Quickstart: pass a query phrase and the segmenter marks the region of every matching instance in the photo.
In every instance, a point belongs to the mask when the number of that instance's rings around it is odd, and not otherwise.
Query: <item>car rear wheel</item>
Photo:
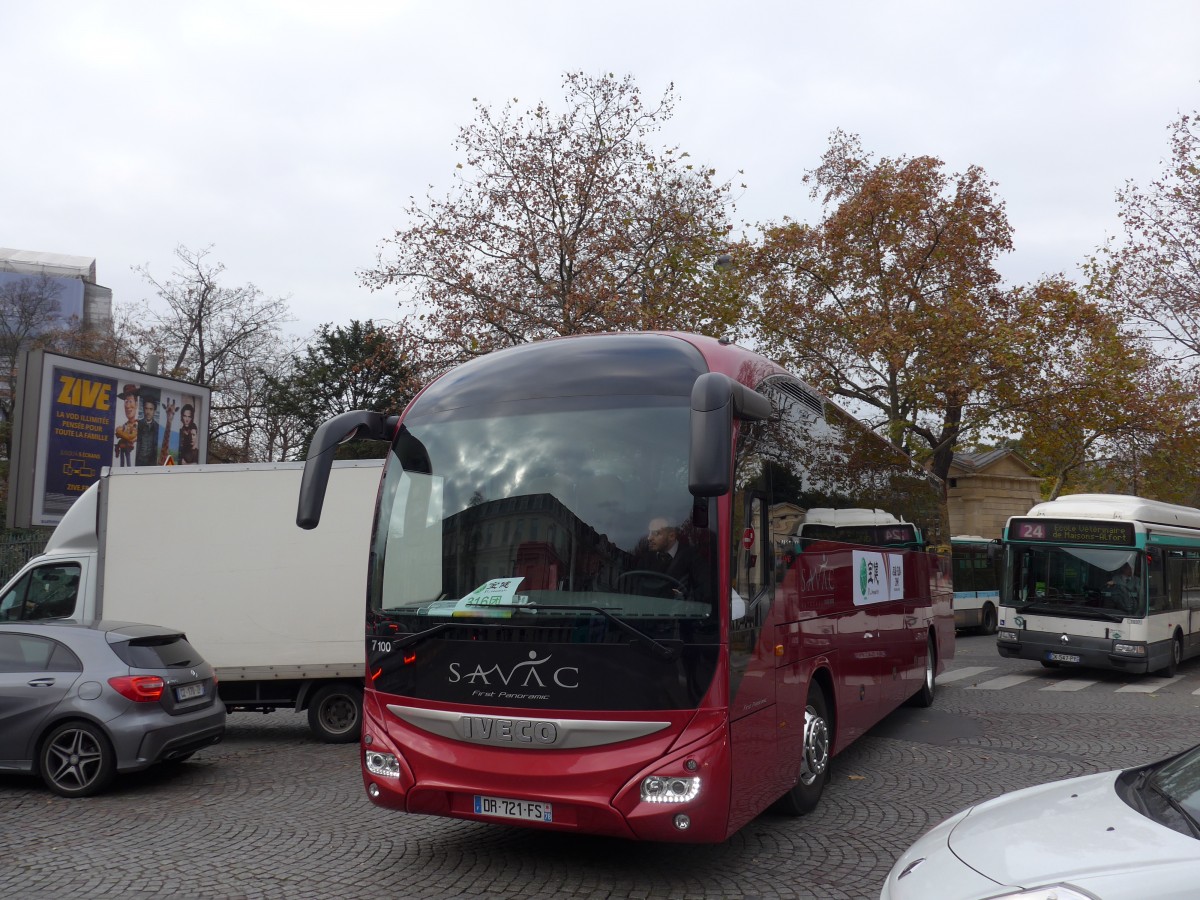
[[[39,758],[39,772],[44,782],[51,791],[65,797],[82,797],[94,795],[109,786],[115,776],[116,767],[115,754],[108,739],[99,727],[86,722],[69,722],[58,726],[48,734],[43,742]]]
[[[322,687],[317,691],[308,707],[308,720],[311,729],[320,740],[327,743],[350,743],[358,740],[361,732],[362,706],[362,689],[347,683],[336,683]]]

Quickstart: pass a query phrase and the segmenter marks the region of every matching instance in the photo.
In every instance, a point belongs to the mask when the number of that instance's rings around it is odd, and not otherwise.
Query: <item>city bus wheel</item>
[[[982,623],[980,629],[981,634],[990,635],[997,633],[997,615],[995,607],[990,604],[985,604],[982,614]]]
[[[1182,660],[1182,642],[1180,636],[1176,633],[1171,642],[1171,651],[1168,664],[1154,673],[1162,677],[1173,677],[1176,673],[1178,667]]]
[[[927,651],[921,687],[909,698],[908,705],[924,708],[932,706],[935,694],[936,656],[936,650],[933,636],[928,636],[927,641]]]
[[[810,688],[805,713],[801,767],[797,782],[776,804],[777,809],[785,814],[795,816],[803,815],[813,810],[817,805],[830,775],[829,765],[832,741],[825,696],[820,686],[813,684]]]
[[[361,689],[347,683],[336,683],[321,687],[313,697],[308,707],[308,719],[311,730],[324,743],[350,743],[358,740],[361,732],[362,704]]]

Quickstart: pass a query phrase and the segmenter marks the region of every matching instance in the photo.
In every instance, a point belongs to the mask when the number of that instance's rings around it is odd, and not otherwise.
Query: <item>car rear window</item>
[[[128,665],[134,668],[175,668],[193,666],[203,661],[200,656],[185,638],[179,635],[170,635],[134,639],[127,642],[114,643],[112,647],[117,656]]]

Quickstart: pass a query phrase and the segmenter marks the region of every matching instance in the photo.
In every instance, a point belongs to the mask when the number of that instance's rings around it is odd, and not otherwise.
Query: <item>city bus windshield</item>
[[[1009,545],[1007,549],[1006,572],[1011,586],[1004,591],[1002,604],[1029,612],[1095,618],[1143,617],[1146,613],[1146,596],[1143,589],[1140,555],[1132,549],[1043,545],[1026,546]]]
[[[544,398],[506,403],[502,412],[467,408],[406,420],[388,463],[373,542],[370,606],[373,613],[397,624],[403,633],[442,632],[461,623],[541,625],[565,618],[576,621],[572,641],[622,642],[642,632],[652,640],[712,643],[716,640],[716,562],[706,500],[698,508],[688,489],[689,408],[685,397]]]

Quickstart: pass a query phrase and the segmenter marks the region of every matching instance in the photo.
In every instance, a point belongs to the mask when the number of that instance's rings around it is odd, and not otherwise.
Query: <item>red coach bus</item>
[[[304,472],[297,522],[316,528],[334,446],[350,438],[390,441],[370,550],[366,624],[367,676],[363,715],[363,778],[373,803],[403,811],[656,841],[720,842],[772,804],[795,815],[813,809],[829,776],[829,760],[900,703],[931,704],[936,676],[953,654],[952,596],[947,559],[924,549],[949,540],[937,485],[900,452],[769,360],[725,342],[679,333],[584,335],[524,345],[476,358],[429,384],[399,417],[351,411],[319,427]],[[801,540],[806,511],[871,509],[912,524],[925,543],[888,544],[871,528],[856,540]]]

